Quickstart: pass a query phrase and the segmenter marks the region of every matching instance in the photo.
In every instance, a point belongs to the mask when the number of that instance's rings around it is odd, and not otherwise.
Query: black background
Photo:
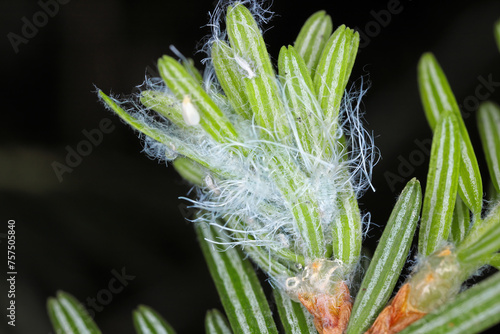
[[[199,40],[209,33],[207,13],[215,7],[214,1],[121,1],[73,0],[66,4],[16,53],[7,37],[10,32],[21,35],[23,16],[30,21],[41,8],[36,1],[2,0],[0,4],[2,103],[0,142],[0,233],[6,233],[8,219],[16,220],[17,252],[17,325],[12,333],[49,333],[51,329],[45,308],[46,299],[60,289],[71,293],[83,302],[105,288],[112,277],[111,270],[125,268],[135,279],[94,317],[104,333],[133,333],[131,311],[140,303],[152,306],[169,320],[179,333],[201,333],[206,309],[221,308],[190,224],[184,221],[178,198],[190,189],[171,168],[147,158],[136,135],[98,102],[94,85],[106,92],[129,94],[143,81],[148,66],[153,68],[160,55],[170,54],[169,45],[173,44],[185,55],[193,55]],[[385,177],[389,171],[397,175],[401,162],[418,149],[414,140],[431,138],[418,95],[415,67],[422,52],[433,51],[444,69],[459,103],[470,100],[479,84],[478,77],[492,75],[494,81],[500,81],[500,55],[493,39],[493,23],[500,15],[500,2],[492,0],[472,1],[420,1],[400,0],[403,9],[359,52],[352,78],[366,77],[372,85],[364,100],[367,126],[375,135],[382,159],[374,169],[373,183],[377,191],[367,193],[361,200],[363,212],[371,212],[373,222],[383,226],[404,183],[398,181],[391,190]],[[325,9],[333,16],[334,26],[344,24],[364,31],[367,23],[375,20],[371,11],[386,9],[388,1],[295,1],[275,0],[272,9],[278,14],[266,28],[265,38],[274,61],[281,45],[292,44],[303,22],[315,11]],[[64,163],[67,145],[73,148],[85,138],[81,131],[97,128],[103,118],[110,118],[115,128],[72,172],[64,174],[60,183],[51,165],[55,161]],[[401,177],[406,181],[415,175],[425,184],[427,157]],[[474,146],[480,148],[473,111],[465,120]],[[487,170],[482,152],[477,149],[484,184],[488,184]],[[380,236],[380,228],[372,228],[367,243],[373,247]],[[6,302],[6,285],[2,278],[0,292],[3,310]],[[6,324],[5,312],[1,311],[0,327]],[[500,103],[498,88],[490,97]],[[1,252],[5,254],[5,239],[1,239]],[[194,57],[198,65],[203,56],[197,53]],[[8,270],[1,264],[0,277]]]

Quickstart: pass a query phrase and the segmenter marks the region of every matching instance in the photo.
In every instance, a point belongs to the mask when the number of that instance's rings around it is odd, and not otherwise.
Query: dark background
[[[46,299],[60,289],[71,293],[83,302],[107,287],[112,276],[111,270],[125,267],[127,274],[136,276],[94,319],[105,333],[133,333],[131,311],[140,303],[152,306],[169,320],[179,333],[201,333],[205,314],[208,308],[221,308],[190,224],[184,221],[178,198],[190,189],[171,168],[147,158],[136,135],[98,102],[94,85],[106,92],[129,94],[144,80],[147,67],[154,68],[157,59],[173,44],[185,55],[193,55],[200,39],[209,33],[207,12],[214,9],[215,1],[120,1],[74,0],[60,6],[58,13],[16,52],[7,37],[10,32],[21,35],[23,16],[30,21],[41,8],[36,1],[2,0],[0,4],[2,103],[0,142],[0,233],[6,233],[8,219],[16,220],[17,254],[17,325],[12,333],[49,333],[51,329],[45,308]],[[432,138],[417,94],[416,65],[422,52],[433,51],[444,69],[459,103],[470,100],[479,84],[478,76],[500,82],[500,55],[493,39],[493,23],[500,15],[500,2],[496,0],[470,1],[401,1],[402,10],[359,52],[352,78],[366,77],[372,85],[364,100],[367,126],[375,135],[382,158],[372,174],[376,193],[368,192],[361,200],[363,212],[370,212],[374,223],[384,225],[397,196],[407,180],[416,175],[424,185],[428,156],[401,176],[405,182],[396,182],[391,189],[386,179],[387,172],[397,174],[402,160],[419,150],[414,141]],[[272,9],[278,14],[266,28],[265,38],[275,61],[281,45],[292,44],[303,22],[315,11],[325,9],[333,16],[334,26],[343,24],[363,30],[374,17],[371,12],[386,9],[388,1],[305,1],[275,0]],[[64,163],[67,144],[74,149],[84,137],[82,131],[96,129],[103,118],[110,118],[114,127],[81,163],[59,181],[52,167],[54,161]],[[475,147],[480,148],[473,111],[465,120]],[[482,152],[477,149],[484,185],[488,184],[487,169]],[[373,246],[380,236],[381,230],[373,227],[366,242]],[[1,307],[5,310],[6,286],[3,278],[0,285]],[[500,89],[490,97],[500,103]],[[6,324],[5,312],[1,311],[1,326]],[[2,237],[1,252],[5,254],[5,241]],[[8,270],[2,265],[0,278]],[[198,65],[202,54],[194,55]]]

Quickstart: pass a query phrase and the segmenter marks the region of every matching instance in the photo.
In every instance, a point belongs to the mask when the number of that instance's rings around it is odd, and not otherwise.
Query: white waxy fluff
[[[205,91],[214,104],[231,120],[239,135],[237,140],[221,143],[214,140],[199,126],[201,115],[188,94],[181,96],[181,111],[186,127],[178,126],[141,105],[137,96],[121,103],[142,127],[156,131],[162,142],[145,137],[144,149],[150,156],[164,160],[173,160],[180,154],[211,167],[212,173],[204,179],[204,187],[199,188],[196,199],[187,199],[193,208],[200,209],[204,212],[196,221],[216,225],[230,238],[209,240],[230,247],[240,246],[264,247],[271,254],[288,250],[300,254],[307,254],[307,245],[294,224],[293,205],[288,205],[274,175],[282,172],[268,162],[271,157],[267,148],[272,148],[273,155],[282,161],[297,166],[287,171],[287,180],[297,180],[287,196],[298,199],[292,204],[297,205],[309,200],[307,193],[318,206],[319,222],[324,233],[325,243],[332,243],[332,228],[339,213],[337,199],[345,194],[345,190],[349,182],[358,198],[370,185],[372,168],[378,158],[372,135],[362,127],[361,99],[367,89],[362,81],[344,95],[338,118],[321,123],[319,131],[325,136],[324,148],[331,154],[309,154],[298,144],[296,124],[294,116],[283,87],[293,84],[293,77],[284,82],[276,78],[278,89],[277,99],[281,99],[283,107],[280,122],[286,122],[294,136],[292,140],[282,143],[262,138],[260,134],[268,130],[260,127],[254,119],[244,120],[240,119],[222,91],[209,57],[205,59],[206,68],[203,74]],[[225,8],[233,2],[221,0],[221,4],[212,15],[211,25],[213,33],[203,48],[210,56],[210,47],[216,40],[224,40],[227,36],[220,26]],[[235,55],[233,59],[239,67],[240,75],[247,79],[259,77],[259,73],[243,55]],[[242,0],[260,24],[264,22],[271,16],[257,0]],[[151,90],[173,95],[161,78],[148,78],[142,89]],[[344,136],[345,142],[338,141]]]

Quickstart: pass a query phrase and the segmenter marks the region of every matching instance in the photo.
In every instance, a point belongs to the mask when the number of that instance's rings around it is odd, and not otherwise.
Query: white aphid
[[[220,195],[220,191],[217,186],[214,179],[213,179],[211,175],[207,174],[204,180],[206,185],[209,190],[213,191],[215,195],[219,196]]]
[[[195,126],[199,124],[200,120],[200,115],[198,111],[194,105],[193,105],[189,96],[185,94],[182,104],[182,115],[185,122],[188,126]]]
[[[256,74],[253,70],[248,62],[242,58],[237,55],[235,55],[235,60],[238,65],[247,73],[247,78],[250,79],[256,77]]]

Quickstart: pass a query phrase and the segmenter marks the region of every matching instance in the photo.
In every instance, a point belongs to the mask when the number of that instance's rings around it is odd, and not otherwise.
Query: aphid
[[[235,60],[237,63],[247,74],[248,79],[252,79],[253,78],[257,76],[250,66],[250,64],[245,60],[237,55],[235,55]]]
[[[220,190],[217,186],[214,179],[209,175],[206,175],[205,179],[204,180],[207,187],[209,189],[217,196],[218,196],[221,194]]]
[[[182,115],[185,122],[188,126],[195,126],[199,124],[200,120],[200,115],[198,111],[195,106],[191,103],[191,100],[189,96],[185,94],[182,104]]]

